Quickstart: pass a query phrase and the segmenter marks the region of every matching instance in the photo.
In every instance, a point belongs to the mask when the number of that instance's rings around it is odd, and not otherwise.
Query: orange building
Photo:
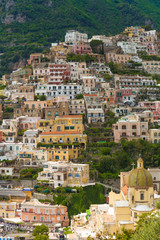
[[[69,225],[69,222],[67,208],[66,206],[58,205],[43,204],[41,203],[36,199],[32,199],[31,201],[22,203],[22,217],[21,217],[23,222],[36,223],[38,223],[51,224],[51,225],[59,223],[61,224],[61,227],[64,227]]]

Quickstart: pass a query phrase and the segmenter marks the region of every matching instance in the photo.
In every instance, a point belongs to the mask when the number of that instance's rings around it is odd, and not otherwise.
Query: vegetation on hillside
[[[56,188],[59,189],[59,190],[60,191],[53,195],[53,200],[55,204],[61,204],[67,206],[69,217],[70,218],[74,215],[79,214],[77,213],[85,212],[90,206],[90,204],[102,204],[106,202],[105,200],[104,193],[104,187],[98,184],[94,185],[96,186],[89,186],[82,188],[83,187],[77,188],[79,187],[73,188],[77,190],[77,192],[75,193],[67,193],[65,188]]]

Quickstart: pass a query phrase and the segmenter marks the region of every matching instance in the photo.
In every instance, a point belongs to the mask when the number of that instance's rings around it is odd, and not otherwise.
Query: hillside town
[[[26,66],[14,70],[9,74],[4,74],[0,80],[0,240],[36,239],[32,235],[37,226],[47,225],[48,229],[48,239],[52,240],[61,239],[79,240],[102,239],[117,239],[117,234],[121,234],[124,228],[133,231],[141,215],[145,213],[152,213],[157,211],[157,204],[160,200],[160,106],[160,33],[147,27],[132,26],[127,28],[121,33],[114,36],[95,35],[89,39],[88,35],[74,30],[67,31],[63,42],[58,41],[41,53],[32,53],[26,62]]]

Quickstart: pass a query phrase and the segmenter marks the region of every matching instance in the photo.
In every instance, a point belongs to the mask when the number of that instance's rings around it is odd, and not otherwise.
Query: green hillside
[[[28,57],[30,52],[44,51],[42,49],[49,47],[51,42],[58,40],[64,40],[64,36],[67,29],[76,29],[80,31],[87,32],[90,36],[93,34],[104,34],[106,35],[120,33],[126,26],[150,24],[160,30],[160,20],[159,16],[160,8],[160,0],[78,0],[80,1],[74,0],[0,0],[0,13],[1,17],[0,28],[0,52],[6,53],[1,58],[0,74],[1,74],[12,69],[12,63],[17,62],[21,59]]]

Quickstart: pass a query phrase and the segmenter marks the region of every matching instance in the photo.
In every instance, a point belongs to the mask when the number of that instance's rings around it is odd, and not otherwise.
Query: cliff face
[[[5,71],[7,68],[7,61],[14,63],[18,58],[21,59],[27,58],[31,52],[41,51],[49,46],[51,42],[58,40],[63,41],[66,30],[71,29],[76,29],[83,32],[87,32],[90,36],[96,34],[103,34],[107,35],[120,33],[125,27],[133,25],[142,25],[149,24],[160,30],[160,20],[159,16],[160,8],[160,0],[82,0],[76,1],[78,0],[0,0],[0,52],[5,53],[2,58],[0,69],[0,73]]]

